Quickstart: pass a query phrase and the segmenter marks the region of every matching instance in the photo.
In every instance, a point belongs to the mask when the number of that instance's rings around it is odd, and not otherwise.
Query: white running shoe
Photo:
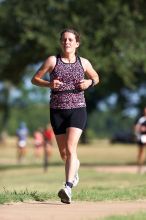
[[[58,195],[58,196],[61,200],[62,203],[70,204],[71,202],[71,195],[72,197],[71,192],[71,188],[69,186],[65,185],[65,187],[63,189],[59,190]]]
[[[76,187],[78,185],[79,181],[79,176],[78,171],[80,166],[80,162],[81,161],[77,160],[77,167],[75,175],[72,183],[73,183],[73,187]]]

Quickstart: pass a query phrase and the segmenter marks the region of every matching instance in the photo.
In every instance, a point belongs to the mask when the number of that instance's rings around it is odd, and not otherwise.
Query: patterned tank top
[[[81,63],[80,57],[76,56],[76,61],[73,63],[64,63],[59,55],[58,54],[56,64],[53,70],[50,74],[50,81],[55,80],[53,79],[59,78],[62,83],[63,81],[63,85],[61,85],[57,90],[56,88],[54,93],[52,90],[51,95],[50,104],[50,108],[57,109],[70,109],[77,108],[86,107],[85,99],[84,95],[84,91],[81,91],[76,93],[72,92],[66,92],[68,93],[65,92],[69,90],[73,91],[77,89],[77,85],[80,81],[84,79],[84,71],[83,67]]]

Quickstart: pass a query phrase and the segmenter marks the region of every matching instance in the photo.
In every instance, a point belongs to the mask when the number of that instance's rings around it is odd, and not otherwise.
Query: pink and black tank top
[[[76,59],[75,63],[64,63],[59,55],[58,54],[56,64],[53,70],[50,74],[50,82],[54,79],[59,78],[63,83],[64,84],[57,89],[51,91],[50,108],[57,109],[70,109],[77,108],[86,107],[85,99],[84,95],[84,91],[79,91],[77,87],[77,85],[80,81],[84,79],[84,71],[83,67],[81,63],[80,57],[77,56]]]

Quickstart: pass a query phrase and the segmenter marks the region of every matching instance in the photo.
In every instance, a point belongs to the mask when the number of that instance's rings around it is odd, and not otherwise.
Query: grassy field
[[[112,145],[106,140],[95,140],[85,146],[80,144],[78,150],[79,158],[81,162],[80,177],[80,185],[75,189],[73,189],[73,200],[86,201],[114,201],[137,200],[146,199],[146,175],[139,175],[137,172],[133,173],[113,173],[97,172],[97,167],[104,165],[120,166],[123,165],[132,165],[136,164],[137,149],[135,145],[126,145],[118,144]],[[9,138],[6,143],[0,145],[0,203],[14,202],[30,200],[42,201],[53,200],[58,200],[57,195],[58,189],[63,185],[64,179],[64,167],[59,155],[56,144],[54,142],[53,153],[47,173],[43,171],[42,162],[42,158],[35,158],[34,153],[33,143],[31,139],[29,141],[27,154],[25,159],[21,165],[17,163],[16,156],[16,142],[15,138]],[[114,220],[122,220],[122,217],[115,217]],[[139,217],[144,215],[146,214],[140,213]],[[107,220],[111,220],[109,217]]]
[[[119,216],[111,216],[103,219],[106,220],[145,220],[146,218],[146,212],[140,212],[142,213],[137,213],[133,215],[129,215]]]

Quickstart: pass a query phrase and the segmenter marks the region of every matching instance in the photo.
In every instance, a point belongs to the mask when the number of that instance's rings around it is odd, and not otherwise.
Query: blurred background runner
[[[17,158],[19,163],[23,161],[21,160],[23,160],[25,155],[26,155],[26,149],[27,143],[28,133],[28,129],[25,122],[21,122],[19,125],[18,129],[16,130],[17,142]]]
[[[53,130],[50,124],[48,124],[44,130],[43,132],[44,140],[44,162],[43,167],[44,165],[44,171],[48,171],[47,170],[49,164],[49,160],[52,154],[52,148],[53,144],[54,134]]]

